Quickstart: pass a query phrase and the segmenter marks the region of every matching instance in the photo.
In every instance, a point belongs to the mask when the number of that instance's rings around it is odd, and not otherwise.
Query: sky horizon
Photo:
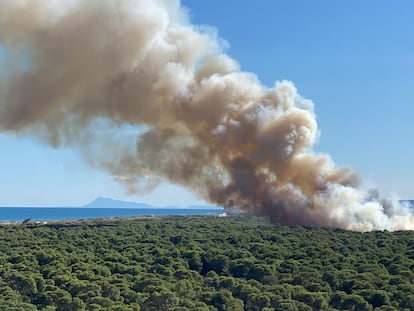
[[[208,25],[216,30],[219,37],[228,43],[226,53],[239,63],[241,70],[254,73],[263,84],[271,87],[276,81],[288,80],[293,82],[301,95],[314,103],[320,134],[319,142],[314,146],[313,151],[330,154],[337,164],[351,167],[359,173],[365,185],[377,187],[383,196],[396,195],[402,199],[414,199],[414,167],[411,163],[414,147],[409,142],[413,132],[414,95],[410,89],[414,76],[414,40],[410,35],[414,25],[414,3],[409,1],[387,2],[351,0],[343,3],[320,0],[309,2],[294,0],[289,2],[265,0],[259,3],[253,2],[240,3],[234,0],[222,2],[216,0],[207,2],[192,0],[182,0],[182,4],[188,11],[192,25]],[[54,149],[33,138],[0,133],[0,206],[76,206],[86,204],[98,196],[145,203],[157,206],[173,205],[184,206],[207,203],[184,188],[164,182],[151,193],[131,195],[107,173],[90,166],[84,161],[76,149],[66,148]]]

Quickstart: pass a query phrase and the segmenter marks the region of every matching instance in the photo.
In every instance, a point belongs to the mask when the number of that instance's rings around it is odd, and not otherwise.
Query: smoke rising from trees
[[[414,219],[408,207],[395,201],[381,199],[374,191],[367,192],[360,189],[358,175],[350,169],[337,166],[328,155],[314,153],[311,148],[319,135],[312,102],[300,96],[291,81],[278,82],[271,88],[262,85],[254,74],[241,71],[237,63],[223,52],[218,38],[211,29],[190,25],[185,11],[178,1],[137,0],[133,1],[66,1],[23,0],[3,2],[0,7],[0,44],[6,51],[7,65],[0,75],[0,132],[35,135],[54,147],[69,146],[80,148],[88,161],[106,170],[126,186],[129,191],[150,190],[162,179],[185,186],[213,204],[233,206],[269,217],[272,221],[292,226],[305,225],[342,228],[361,231],[378,230],[414,229]],[[130,146],[115,138],[109,130],[96,134],[97,123],[111,129],[126,125],[144,129]]]

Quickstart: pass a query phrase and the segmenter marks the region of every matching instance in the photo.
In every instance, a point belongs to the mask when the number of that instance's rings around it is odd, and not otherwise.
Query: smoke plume
[[[240,71],[237,63],[222,51],[221,42],[210,28],[192,26],[179,1],[161,0],[78,1],[74,0],[17,0],[2,2],[0,6],[0,48],[5,59],[0,75],[0,132],[21,135],[34,135],[54,147],[71,146],[81,149],[89,162],[105,169],[131,191],[147,190],[156,185],[158,180],[166,180],[187,187],[211,203],[239,208],[269,217],[272,221],[291,226],[302,225],[342,228],[361,231],[380,230],[414,229],[414,218],[407,207],[395,201],[380,199],[377,193],[360,190],[358,174],[347,168],[338,167],[328,155],[314,153],[311,148],[319,135],[312,102],[301,97],[291,82],[278,82],[271,88],[262,85],[254,74]],[[137,129],[134,142],[116,137],[116,130],[125,127]]]

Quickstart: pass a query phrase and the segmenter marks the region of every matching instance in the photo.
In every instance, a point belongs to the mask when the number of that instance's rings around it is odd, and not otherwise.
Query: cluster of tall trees
[[[414,310],[414,232],[380,232],[362,233],[301,227],[291,228],[268,224],[264,219],[250,217],[221,218],[211,217],[163,217],[51,224],[47,225],[25,224],[0,226],[0,310],[63,310],[173,310],[177,311],[196,310],[405,310]]]

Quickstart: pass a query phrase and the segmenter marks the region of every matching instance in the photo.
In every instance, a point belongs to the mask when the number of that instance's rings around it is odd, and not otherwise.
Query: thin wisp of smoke
[[[301,97],[291,82],[277,82],[270,88],[261,84],[254,74],[240,71],[237,63],[223,52],[220,41],[212,29],[190,25],[185,9],[176,1],[140,0],[98,1],[21,0],[3,2],[0,7],[0,45],[7,59],[6,66],[0,74],[0,132],[35,135],[55,147],[64,145],[80,148],[88,161],[105,169],[126,186],[129,191],[137,191],[141,183],[146,192],[162,179],[187,187],[209,202],[224,206],[234,206],[269,218],[274,222],[291,226],[304,225],[338,228],[363,231],[380,230],[414,229],[414,219],[407,206],[361,190],[357,174],[350,169],[337,166],[328,155],[314,153],[311,148],[319,135],[312,102]],[[112,137],[109,131],[96,134],[96,123],[112,128],[126,125],[143,129],[129,145]]]

